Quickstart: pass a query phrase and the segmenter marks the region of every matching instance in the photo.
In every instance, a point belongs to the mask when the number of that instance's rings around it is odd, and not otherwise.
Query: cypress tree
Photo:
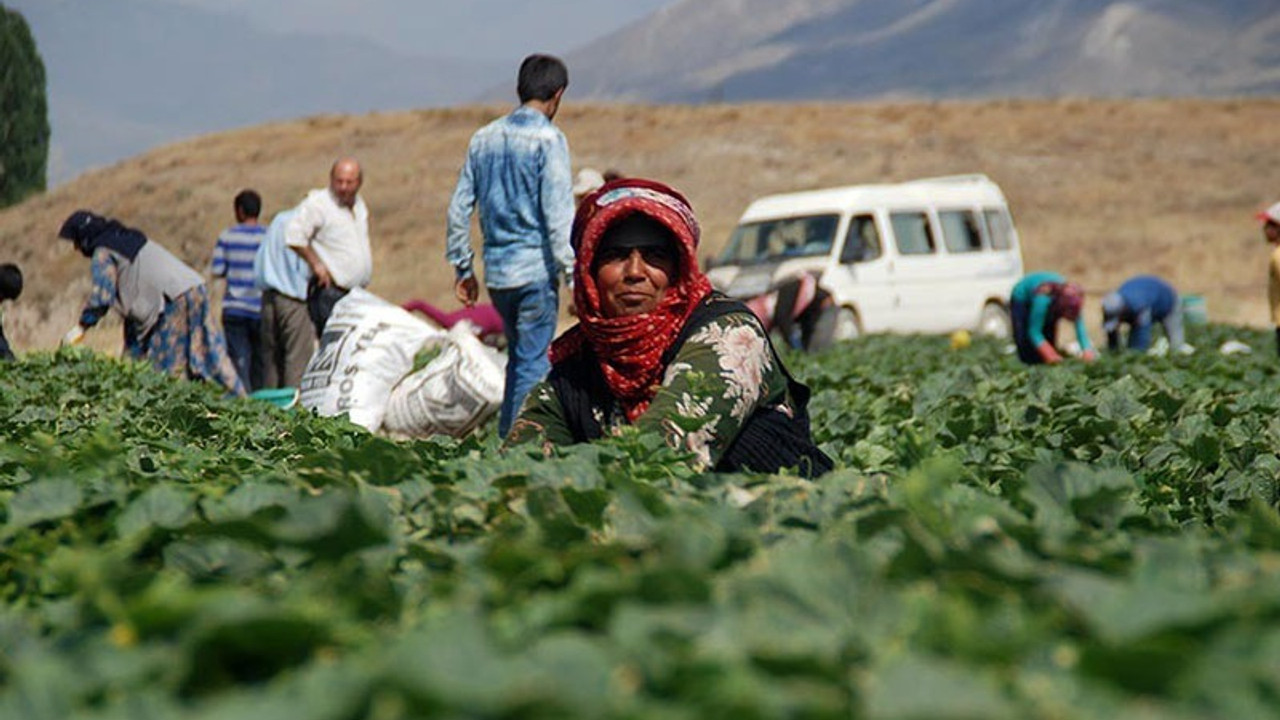
[[[0,5],[0,208],[15,204],[31,194],[45,190],[50,133],[47,114],[46,83],[45,68],[25,19],[16,11]]]

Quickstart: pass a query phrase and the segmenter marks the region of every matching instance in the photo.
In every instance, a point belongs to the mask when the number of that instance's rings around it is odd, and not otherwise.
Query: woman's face
[[[621,317],[646,313],[655,309],[664,298],[677,269],[677,260],[672,246],[669,242],[662,245],[639,247],[605,247],[594,259],[594,276],[600,295],[602,313],[606,317]]]

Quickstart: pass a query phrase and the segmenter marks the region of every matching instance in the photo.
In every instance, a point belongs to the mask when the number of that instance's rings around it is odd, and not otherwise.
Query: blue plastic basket
[[[1209,321],[1207,302],[1203,296],[1197,295],[1188,295],[1182,297],[1182,310],[1185,322],[1189,325],[1207,325]]]

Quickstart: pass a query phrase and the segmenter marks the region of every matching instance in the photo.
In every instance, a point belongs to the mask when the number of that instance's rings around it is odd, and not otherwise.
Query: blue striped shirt
[[[211,274],[216,277],[226,277],[227,289],[222,305],[223,315],[256,319],[260,317],[261,307],[261,292],[255,285],[254,260],[265,232],[263,225],[245,224],[229,228],[220,235],[215,246],[210,268]]]

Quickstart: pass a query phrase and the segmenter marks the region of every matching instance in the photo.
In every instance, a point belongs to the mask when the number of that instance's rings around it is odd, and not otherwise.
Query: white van
[[[1011,334],[1007,303],[1010,290],[1024,272],[1018,236],[1001,189],[983,174],[923,179],[899,184],[862,185],[768,196],[752,201],[720,256],[712,261],[708,274],[715,287],[734,297],[746,298],[765,292],[778,282],[801,273],[816,273],[839,307],[835,339],[849,339],[865,332],[910,332],[939,333],[965,329],[1001,337]]]

